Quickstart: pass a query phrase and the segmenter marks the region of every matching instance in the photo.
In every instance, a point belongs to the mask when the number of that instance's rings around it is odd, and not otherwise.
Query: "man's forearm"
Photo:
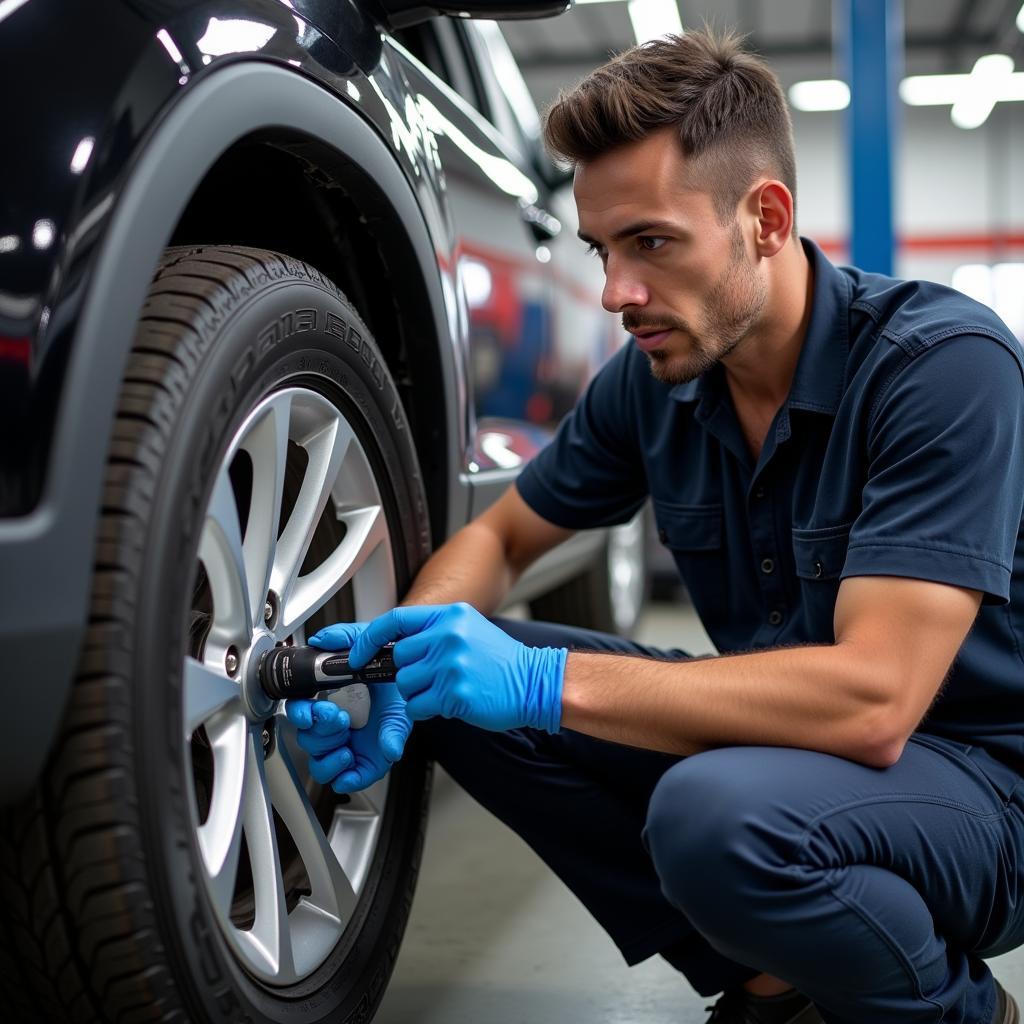
[[[403,605],[426,604],[443,604],[464,600],[485,614],[494,614],[515,581],[515,574],[508,562],[502,541],[494,531],[479,521],[474,521],[455,533],[423,566],[403,600]]]
[[[683,662],[667,662],[625,656],[572,652],[567,659],[562,698],[562,726],[625,744],[687,755],[719,746],[754,745],[788,746],[826,752],[880,768],[895,759],[894,713],[860,657],[836,644],[779,649]]]

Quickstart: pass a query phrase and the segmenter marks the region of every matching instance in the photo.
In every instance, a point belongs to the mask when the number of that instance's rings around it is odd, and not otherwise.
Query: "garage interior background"
[[[906,0],[903,6],[903,51],[892,56],[903,63],[892,141],[897,275],[947,282],[994,306],[1019,337],[1024,335],[1024,91],[1024,23],[1020,0]],[[640,9],[651,19],[640,29],[657,35],[671,25],[698,27],[705,22],[746,33],[748,45],[770,61],[790,97],[796,145],[798,180],[798,223],[802,233],[814,238],[836,263],[848,259],[850,178],[859,170],[846,142],[846,116],[849,92],[843,81],[848,46],[856,44],[844,23],[843,6],[817,0],[726,0],[706,4],[668,0],[579,0],[572,12],[553,20],[503,24],[502,28],[538,107],[542,109],[558,92],[637,39],[629,11]],[[956,114],[983,120],[974,128],[960,128],[954,121],[954,97],[963,101]],[[1004,62],[977,61],[994,54],[1012,60],[1021,71]],[[875,67],[880,79],[888,70]]]
[[[992,306],[1020,338],[1024,339],[1024,6],[1020,0],[864,0],[862,6],[880,20],[888,9],[898,42],[884,63],[850,27],[847,4],[805,0],[725,0],[703,3],[669,0],[577,0],[573,11],[552,21],[506,23],[501,26],[539,109],[610,55],[644,38],[709,23],[748,34],[748,45],[769,60],[790,97],[797,152],[799,227],[836,262],[851,260],[851,221],[859,228],[853,251],[882,252],[892,241],[892,265],[897,276],[926,278],[951,285]],[[608,939],[525,845],[437,773],[424,863],[410,924],[395,973],[377,1018],[380,1023],[508,1024],[598,1020],[608,1024],[705,1021],[704,1001],[658,958],[632,969],[625,968]],[[849,55],[865,56],[869,81],[894,83],[890,131],[869,116],[867,137],[850,146]],[[649,604],[636,633],[641,641],[703,653],[713,649],[690,608]],[[1018,999],[1024,999],[1024,950],[992,961],[993,971]],[[871,191],[886,158],[892,167],[892,217],[879,223],[877,194]],[[874,207],[851,218],[851,185],[859,178]]]

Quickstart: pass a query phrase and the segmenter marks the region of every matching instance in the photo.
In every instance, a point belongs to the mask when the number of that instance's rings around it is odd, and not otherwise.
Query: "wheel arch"
[[[54,738],[67,697],[84,630],[105,464],[124,369],[143,302],[160,254],[176,235],[191,230],[190,202],[205,196],[202,185],[207,175],[240,141],[276,132],[327,156],[353,195],[362,187],[391,214],[380,222],[378,244],[411,276],[403,281],[417,294],[417,344],[406,324],[392,354],[435,363],[444,396],[441,415],[423,405],[409,409],[414,426],[427,416],[441,456],[433,466],[431,518],[436,537],[446,532],[457,513],[461,389],[448,336],[444,299],[432,240],[413,191],[393,155],[361,114],[310,80],[266,62],[239,62],[211,73],[184,92],[145,145],[118,200],[88,281],[88,291],[76,331],[42,500],[30,515],[4,524],[0,549],[9,578],[23,580],[16,605],[5,607],[0,637],[6,648],[5,676],[20,681],[19,706],[23,727],[0,751],[0,803],[21,797],[38,776]],[[427,328],[430,340],[418,343]]]
[[[445,412],[453,403],[435,401],[435,396],[451,392],[443,357],[449,342],[439,335],[427,282],[431,268],[422,267],[404,221],[367,167],[350,161],[325,141],[291,128],[265,128],[238,140],[221,155],[203,177],[174,228],[169,245],[239,244],[281,252],[316,267],[342,289],[369,327],[395,381],[408,418],[430,501],[431,529],[435,545],[442,542],[450,527],[448,484],[454,469],[445,461],[456,425],[446,422]],[[252,212],[266,206],[257,218]]]

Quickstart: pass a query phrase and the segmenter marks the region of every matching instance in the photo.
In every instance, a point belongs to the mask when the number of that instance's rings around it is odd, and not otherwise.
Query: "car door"
[[[457,287],[462,291],[466,313],[466,356],[469,421],[462,469],[471,485],[470,515],[475,515],[495,499],[548,438],[554,414],[553,402],[542,383],[552,364],[554,314],[549,249],[541,245],[559,234],[560,224],[543,206],[546,186],[486,79],[489,71],[469,31],[474,27],[441,18],[393,33],[402,57],[402,67],[422,120],[434,136],[443,177]]]
[[[527,418],[551,430],[575,403],[589,379],[625,339],[618,317],[604,311],[600,303],[604,277],[599,260],[586,254],[586,248],[577,235],[578,222],[570,172],[556,168],[542,146],[540,117],[498,22],[476,20],[464,27],[482,54],[481,74],[498,127],[523,152],[538,178],[541,195],[536,207],[526,213],[538,243],[537,258],[545,264],[551,295],[551,315],[548,351],[535,379],[536,397]]]

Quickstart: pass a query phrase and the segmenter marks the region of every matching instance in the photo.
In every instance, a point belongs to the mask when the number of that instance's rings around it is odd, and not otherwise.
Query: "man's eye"
[[[603,256],[603,253],[601,247],[594,243],[589,243],[585,252],[589,255],[594,255]]]
[[[647,251],[656,251],[665,243],[666,239],[652,236],[639,236],[638,241],[641,247]]]

